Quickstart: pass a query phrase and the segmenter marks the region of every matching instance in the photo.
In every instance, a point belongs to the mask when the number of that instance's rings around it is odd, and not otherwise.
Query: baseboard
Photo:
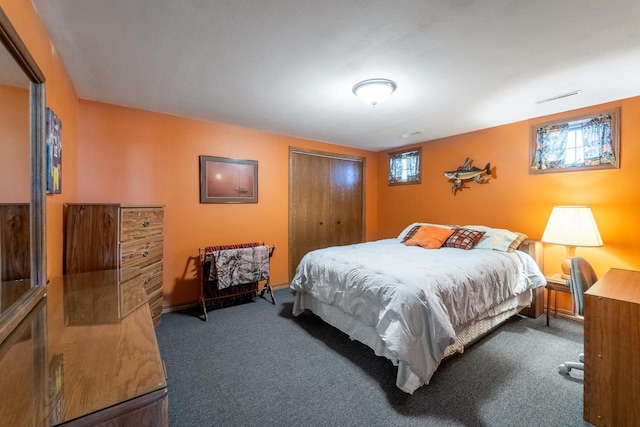
[[[196,300],[191,302],[179,305],[173,306],[163,307],[162,313],[166,313],[184,310],[196,307],[200,307],[200,300]],[[278,284],[271,285],[272,290],[288,289],[289,285],[287,282]]]
[[[163,307],[162,313],[166,313],[184,310],[200,306],[200,300],[180,305],[165,307]]]

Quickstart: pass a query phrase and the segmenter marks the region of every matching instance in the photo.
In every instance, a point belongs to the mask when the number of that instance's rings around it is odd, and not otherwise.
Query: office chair
[[[583,258],[576,257],[571,260],[570,279],[569,283],[576,310],[576,314],[582,315],[584,307],[584,292],[588,290],[597,280],[596,274],[591,265]],[[584,370],[584,353],[579,354],[579,362],[567,361],[559,366],[559,373],[568,375],[572,369]]]

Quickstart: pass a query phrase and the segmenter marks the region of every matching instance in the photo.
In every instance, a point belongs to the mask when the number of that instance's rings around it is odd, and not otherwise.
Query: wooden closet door
[[[363,162],[359,159],[341,158],[336,155],[324,153],[306,152],[290,149],[289,189],[289,279],[293,278],[297,266],[304,255],[313,250],[331,246],[362,242],[364,238],[363,201]]]
[[[325,213],[330,219],[331,227],[327,227],[327,232],[331,234],[324,247],[331,246],[358,243],[363,241],[363,182],[362,177],[363,173],[362,162],[358,161],[337,159],[333,158],[331,162],[331,175],[330,186],[331,192],[329,212]]]

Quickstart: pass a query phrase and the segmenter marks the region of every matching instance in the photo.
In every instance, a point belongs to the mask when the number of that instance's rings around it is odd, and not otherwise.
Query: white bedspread
[[[544,277],[531,257],[520,251],[510,253],[491,250],[465,250],[450,248],[431,250],[401,244],[399,239],[387,239],[374,242],[329,248],[313,251],[304,256],[289,287],[297,292],[308,294],[320,302],[335,308],[353,318],[363,327],[375,331],[377,344],[376,354],[388,357],[399,367],[397,386],[410,394],[422,384],[427,384],[444,356],[445,348],[454,342],[456,328],[477,319],[489,309],[520,293],[545,284]],[[293,314],[298,315],[306,308],[295,302]],[[359,334],[349,334],[357,340]]]

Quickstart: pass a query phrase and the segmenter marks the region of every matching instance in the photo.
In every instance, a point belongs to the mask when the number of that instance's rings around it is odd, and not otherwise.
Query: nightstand
[[[547,291],[546,325],[549,326],[549,316],[551,296],[551,291],[567,293],[571,295],[571,290],[567,279],[563,279],[559,273],[545,277],[547,282],[545,287]],[[554,316],[557,317],[557,293],[554,302],[554,307],[555,309]],[[573,308],[573,301],[572,306]]]

